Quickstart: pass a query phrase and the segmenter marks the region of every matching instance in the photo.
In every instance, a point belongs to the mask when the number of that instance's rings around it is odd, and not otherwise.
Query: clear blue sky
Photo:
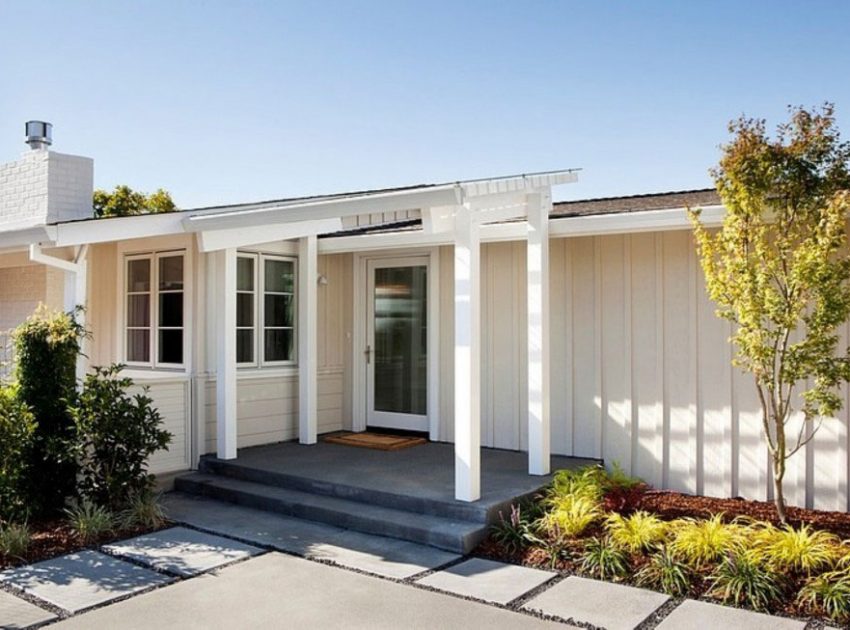
[[[559,189],[560,198],[583,198],[710,186],[707,169],[716,161],[728,120],[742,113],[780,121],[788,104],[837,103],[839,123],[850,138],[850,1],[619,2],[384,2],[78,1],[0,0],[0,162],[14,159],[22,150],[23,122],[31,117],[54,122],[55,150],[94,157],[97,187],[126,183],[143,191],[165,186],[183,207],[498,175],[566,167],[583,167],[580,184]]]

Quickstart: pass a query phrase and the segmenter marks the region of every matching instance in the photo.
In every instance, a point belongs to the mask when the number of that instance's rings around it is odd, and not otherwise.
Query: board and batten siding
[[[605,459],[658,487],[717,496],[737,496],[767,500],[773,496],[767,449],[761,435],[760,411],[751,376],[731,366],[730,324],[715,315],[715,307],[708,298],[690,230],[552,239],[550,246],[551,334],[551,424],[553,453]],[[525,323],[526,319],[526,249],[524,241],[482,244],[481,257],[482,315],[482,446],[526,450],[527,428]],[[847,510],[850,469],[848,427],[850,400],[844,387],[845,407],[840,418],[826,421],[812,443],[790,461],[785,485],[789,503],[829,510]],[[453,279],[451,246],[440,251],[441,293],[441,441],[453,440]],[[841,330],[842,344],[850,337],[847,324]]]

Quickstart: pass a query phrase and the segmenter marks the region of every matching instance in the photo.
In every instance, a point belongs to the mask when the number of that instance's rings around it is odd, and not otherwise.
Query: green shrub
[[[74,504],[65,510],[68,523],[81,542],[87,545],[96,542],[103,536],[113,530],[118,522],[114,513],[105,507],[97,505],[87,498],[82,501]]]
[[[131,379],[119,377],[121,366],[114,365],[106,368],[97,368],[87,376],[76,406],[71,409],[73,424],[73,436],[69,443],[69,449],[79,466],[78,488],[83,497],[114,510],[124,509],[132,497],[143,495],[152,489],[154,480],[147,470],[147,459],[155,452],[168,446],[172,434],[160,428],[162,418],[146,394],[129,395],[127,391],[133,384]]]
[[[667,531],[667,524],[656,516],[643,511],[639,511],[627,517],[614,513],[610,514],[606,520],[606,528],[613,544],[618,547],[634,553],[647,550],[663,541]]]
[[[76,361],[80,353],[80,344],[86,333],[71,314],[50,312],[41,304],[34,314],[18,327],[13,334],[16,358],[16,376],[20,399],[30,407],[37,423],[29,467],[38,474],[29,475],[29,495],[31,510],[40,514],[57,512],[65,503],[66,498],[73,493],[76,472],[73,463],[63,458],[63,443],[71,426],[68,404],[73,401],[76,391]]]
[[[846,571],[834,571],[819,575],[810,579],[800,591],[797,601],[811,613],[816,614],[824,614],[834,621],[841,623],[850,622],[850,574]]]
[[[0,556],[4,556],[8,558],[22,558],[29,547],[31,539],[30,529],[26,523],[9,523],[4,525],[0,525]]]
[[[581,570],[588,575],[601,579],[616,580],[625,576],[629,569],[628,559],[625,553],[613,545],[608,538],[592,538],[587,543],[582,557]]]
[[[139,526],[148,529],[156,529],[162,526],[166,521],[166,516],[163,508],[160,502],[158,494],[151,492],[147,492],[131,496],[128,507],[121,513],[120,520],[122,527],[131,528]]]
[[[723,557],[738,550],[746,539],[746,531],[744,527],[735,523],[727,523],[723,522],[721,513],[704,520],[690,519],[680,519],[670,524],[670,534],[672,538],[669,544],[671,551],[694,567],[717,561]]]
[[[672,596],[679,597],[686,595],[691,585],[693,574],[690,568],[679,560],[668,550],[663,548],[650,556],[647,562],[637,573],[635,577],[638,585],[661,591]]]
[[[719,598],[725,603],[739,606],[745,604],[756,610],[765,610],[781,596],[779,577],[773,570],[761,564],[756,554],[743,552],[728,554],[709,577],[711,585],[709,595]]]
[[[29,504],[28,490],[29,486],[27,476],[36,428],[34,417],[25,403],[20,400],[15,389],[8,387],[0,387],[0,523],[26,518]]]
[[[813,529],[806,524],[798,529],[788,526],[777,528],[771,525],[767,525],[755,531],[753,539],[762,560],[780,571],[799,571],[808,573],[830,566],[839,556],[839,538],[830,533]]]

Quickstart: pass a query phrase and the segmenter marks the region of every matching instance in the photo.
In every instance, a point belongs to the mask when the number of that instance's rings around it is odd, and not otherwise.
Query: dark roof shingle
[[[694,190],[649,194],[570,201],[555,202],[550,216],[555,217],[585,216],[602,214],[623,213],[690,207],[696,208],[713,205],[719,205],[721,201],[715,189],[699,189]]]

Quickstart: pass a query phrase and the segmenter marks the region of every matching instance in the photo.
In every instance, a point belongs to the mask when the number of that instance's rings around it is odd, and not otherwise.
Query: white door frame
[[[352,391],[352,430],[365,431],[367,421],[368,385],[366,357],[369,289],[368,266],[370,261],[416,257],[426,258],[428,267],[428,331],[427,408],[429,440],[439,441],[440,409],[439,350],[440,346],[439,307],[439,287],[440,281],[439,258],[439,248],[432,247],[375,252],[354,253],[354,284],[353,297],[354,325],[352,345],[353,386]]]

